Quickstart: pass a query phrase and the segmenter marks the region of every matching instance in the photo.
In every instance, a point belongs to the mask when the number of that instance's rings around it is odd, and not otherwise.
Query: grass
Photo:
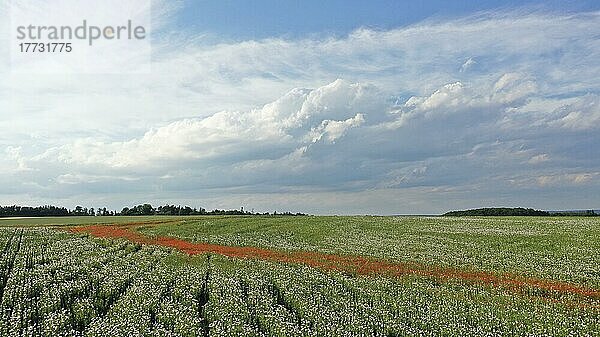
[[[134,222],[177,220],[181,222],[142,226],[137,229],[144,234],[154,236],[171,236],[195,242],[204,242],[240,246],[252,246],[282,250],[306,250],[340,254],[368,256],[402,262],[409,261],[440,266],[488,271],[501,273],[505,272],[577,283],[596,288],[600,287],[600,218],[574,217],[480,217],[458,218],[431,217],[315,216],[296,217],[228,216],[195,216],[191,217],[163,216],[147,216],[143,217],[76,217],[0,219],[0,227],[14,227],[63,226],[79,224],[118,224]]]
[[[76,216],[72,217],[36,217],[14,218],[0,218],[0,227],[37,227],[60,226],[85,225],[88,224],[118,224],[136,222],[152,221],[156,220],[185,219],[183,218],[190,219],[190,217],[170,216],[105,216],[101,217],[83,216]]]
[[[193,219],[177,224],[161,224],[154,226],[144,226],[138,229],[142,233],[154,236],[172,236],[195,242],[205,242],[229,245],[248,246],[286,250],[309,250],[329,253],[368,256],[402,262],[409,261],[441,266],[480,270],[502,273],[516,273],[526,276],[546,278],[600,288],[600,218],[570,217],[555,217],[432,218],[412,217],[312,217],[208,217]]]

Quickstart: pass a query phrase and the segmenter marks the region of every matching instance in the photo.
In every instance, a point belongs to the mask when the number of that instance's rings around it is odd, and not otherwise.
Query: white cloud
[[[315,142],[323,137],[329,143],[333,143],[344,135],[348,129],[361,126],[365,121],[364,114],[359,112],[366,108],[377,120],[385,111],[376,109],[382,104],[374,101],[379,93],[374,88],[338,80],[330,84],[314,90],[302,89],[294,89],[276,101],[257,109],[253,109],[247,112],[231,111],[222,111],[205,118],[186,119],[170,123],[164,126],[147,131],[142,137],[120,142],[103,142],[87,138],[47,150],[44,154],[35,158],[36,161],[56,160],[66,164],[100,167],[125,168],[158,167],[164,166],[166,162],[178,162],[182,160],[208,161],[213,160],[236,160],[249,154],[256,159],[267,158],[276,153],[284,155],[302,146],[307,138]],[[339,122],[333,118],[343,118]]]
[[[311,129],[311,138],[313,143],[314,143],[320,140],[325,136],[326,141],[330,143],[335,143],[336,140],[344,135],[348,129],[358,127],[364,123],[364,115],[359,113],[355,117],[342,121],[324,120],[319,127]]]
[[[471,57],[470,57],[463,63],[460,69],[461,72],[465,72],[469,70],[477,64],[477,62]]]
[[[55,181],[60,184],[74,185],[95,183],[114,180],[133,181],[138,181],[139,178],[132,176],[128,177],[128,176],[121,177],[110,175],[106,175],[104,176],[100,175],[96,175],[74,174],[69,173],[58,176]]]
[[[600,127],[600,96],[590,94],[580,98],[576,101],[574,103],[563,106],[556,112],[562,115],[559,119],[552,121],[551,124],[574,130],[582,130],[595,129]]]
[[[521,73],[508,73],[503,75],[494,85],[491,100],[501,103],[507,104],[511,104],[525,98],[537,93],[537,86],[534,80],[527,79]]]
[[[423,111],[435,109],[441,106],[445,108],[450,108],[465,104],[464,98],[464,85],[460,82],[454,82],[456,83],[445,84],[442,88],[437,90],[428,97],[421,98],[413,97],[405,104],[405,106],[417,109]]]
[[[549,155],[544,153],[545,154],[540,154],[533,156],[529,159],[528,163],[534,165],[549,161],[550,160]]]
[[[592,182],[593,180],[597,180],[600,176],[600,172],[580,172],[576,173],[570,173],[562,174],[546,175],[538,177],[537,181],[540,186],[567,185],[580,185]]]
[[[19,147],[8,146],[7,148],[6,146],[5,152],[7,156],[16,166],[13,166],[13,170],[18,171],[28,171],[32,169],[28,167],[26,163],[27,158],[21,154],[23,148]]]

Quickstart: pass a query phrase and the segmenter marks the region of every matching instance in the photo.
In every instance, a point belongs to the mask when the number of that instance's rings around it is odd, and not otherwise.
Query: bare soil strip
[[[393,262],[358,256],[351,256],[328,254],[316,252],[285,252],[253,247],[244,247],[228,246],[205,243],[194,243],[171,237],[160,237],[154,238],[145,236],[133,229],[143,223],[120,225],[94,225],[73,227],[69,229],[73,232],[84,232],[96,237],[115,238],[123,238],[136,243],[169,247],[174,248],[191,255],[211,253],[237,258],[246,258],[291,263],[298,263],[321,269],[332,270],[361,275],[375,275],[396,276],[417,275],[442,280],[460,280],[475,283],[480,283],[510,289],[520,293],[531,294],[536,297],[551,297],[565,295],[575,295],[594,300],[600,299],[600,291],[574,284],[551,280],[527,277],[511,274],[495,274],[487,272],[467,271],[449,268],[430,266],[422,264]]]

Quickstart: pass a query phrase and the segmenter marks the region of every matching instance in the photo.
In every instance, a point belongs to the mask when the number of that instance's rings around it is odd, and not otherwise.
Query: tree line
[[[451,211],[442,215],[445,216],[457,216],[455,217],[464,216],[600,216],[594,210],[576,211],[572,211],[552,212],[537,210],[530,208],[481,208],[477,209],[474,209],[458,211]]]
[[[297,216],[308,215],[303,213],[279,212],[276,211],[272,213],[267,212],[263,213],[244,211],[243,207],[239,210],[224,210],[216,209],[209,211],[203,208],[192,208],[188,206],[174,205],[168,205],[160,206],[156,208],[148,203],[130,207],[125,207],[120,211],[109,210],[105,207],[99,208],[89,208],[81,206],[77,206],[73,209],[49,205],[33,207],[27,206],[0,206],[0,217],[39,217],[52,216],[56,217],[69,216],[132,216],[155,215],[268,215]]]

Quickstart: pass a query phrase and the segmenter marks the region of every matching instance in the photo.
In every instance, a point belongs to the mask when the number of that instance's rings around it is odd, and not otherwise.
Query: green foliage
[[[54,217],[71,216],[75,217],[88,216],[147,216],[158,215],[179,216],[202,215],[271,215],[268,213],[261,214],[243,210],[243,206],[240,210],[224,210],[216,209],[209,211],[203,208],[192,208],[188,206],[174,205],[166,205],[155,208],[150,204],[146,203],[132,207],[124,207],[120,213],[111,210],[107,210],[106,207],[96,209],[92,208],[85,208],[81,206],[76,206],[72,211],[64,207],[48,206],[50,205],[36,207],[20,206],[0,206],[0,218],[13,217]],[[272,215],[287,216],[301,216],[307,214],[301,213],[292,213],[288,211],[278,213],[275,211]]]
[[[18,226],[22,227],[51,226],[58,226],[56,227],[90,224],[118,224],[134,222],[138,222],[162,220],[183,220],[183,217],[167,216],[160,217],[160,219],[154,216],[77,216],[79,217],[70,216],[66,217],[42,217],[20,218],[0,218],[0,227],[11,227]],[[189,220],[194,218],[185,218]]]
[[[531,209],[532,208],[481,208],[479,209],[475,209],[460,211],[453,211],[445,213],[443,216],[548,216],[551,214],[549,212]]]

